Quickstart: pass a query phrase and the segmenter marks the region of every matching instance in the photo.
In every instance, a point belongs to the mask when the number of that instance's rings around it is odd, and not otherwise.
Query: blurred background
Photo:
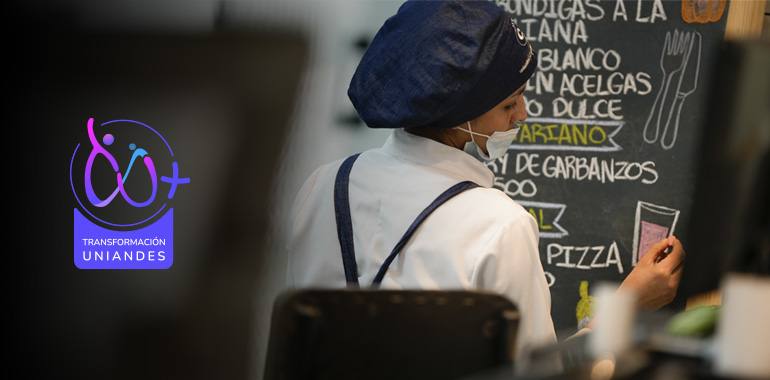
[[[11,185],[14,195],[11,257],[13,270],[7,278],[12,300],[13,352],[11,363],[21,366],[27,377],[132,378],[262,378],[272,302],[285,284],[285,226],[291,202],[306,177],[320,164],[383,144],[388,132],[366,129],[347,99],[347,84],[366,46],[387,17],[394,14],[401,1],[221,1],[215,0],[105,1],[21,1],[8,7],[4,17],[10,38],[10,69],[6,72],[10,102]],[[87,119],[93,117],[97,123],[118,119],[138,120],[156,129],[171,144],[182,176],[191,178],[191,184],[180,186],[174,199],[175,259],[170,270],[78,270],[73,263],[72,243],[74,198],[68,181],[68,165],[77,144],[85,137]]]
[[[290,205],[303,180],[319,165],[383,144],[388,132],[368,129],[359,121],[346,95],[349,80],[366,46],[387,17],[395,13],[401,0],[235,1],[205,0],[63,0],[16,2],[6,6],[5,23],[10,51],[6,56],[5,87],[10,95],[6,145],[11,144],[8,185],[12,192],[11,211],[6,288],[11,301],[11,363],[21,367],[26,377],[131,378],[262,378],[272,302],[285,285],[285,228]],[[152,271],[88,271],[75,268],[72,255],[72,210],[76,204],[67,179],[69,161],[90,117],[102,122],[117,119],[139,120],[158,130],[174,149],[182,176],[191,178],[191,184],[180,187],[174,201],[175,259],[171,269]]]

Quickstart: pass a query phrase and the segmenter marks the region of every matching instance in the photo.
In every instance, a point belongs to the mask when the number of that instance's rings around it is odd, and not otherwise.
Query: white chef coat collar
[[[400,158],[422,165],[430,166],[456,174],[461,178],[472,181],[483,187],[491,188],[494,180],[494,173],[482,162],[461,150],[438,142],[431,139],[412,134],[402,129],[394,129],[383,147],[384,150]]]

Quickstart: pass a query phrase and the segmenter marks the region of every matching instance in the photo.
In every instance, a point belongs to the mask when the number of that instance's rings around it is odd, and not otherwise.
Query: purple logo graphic
[[[94,121],[92,117],[87,124],[87,134],[91,149],[86,159],[85,153],[78,154],[81,144],[76,147],[70,166],[70,180],[73,193],[80,207],[74,210],[74,229],[75,265],[82,269],[168,269],[173,262],[173,208],[166,208],[173,198],[179,185],[189,183],[190,178],[179,178],[179,166],[168,143],[156,130],[145,124],[130,120],[115,120],[103,123],[95,130]],[[169,187],[167,197],[157,197],[159,186],[157,169],[160,162],[171,166],[171,177],[161,175],[160,182]],[[85,168],[83,177],[77,176],[78,167]],[[144,147],[138,147],[134,141],[141,141]],[[117,141],[130,143],[121,147]],[[122,169],[120,162],[128,162]],[[100,142],[97,135],[102,137]]]
[[[133,155],[127,169],[125,179],[121,174],[117,163],[113,156],[104,148],[100,145],[93,133],[93,119],[89,119],[88,124],[88,135],[93,148],[88,158],[85,171],[85,188],[88,199],[95,207],[103,207],[110,204],[119,191],[125,200],[131,205],[135,207],[144,207],[150,205],[155,198],[157,187],[157,177],[154,165],[152,160],[144,149],[136,149],[135,143],[130,144],[130,149],[134,151]],[[148,169],[151,176],[152,186],[152,195],[147,201],[139,203],[132,200],[126,193],[123,184],[127,178],[134,163],[137,157],[142,157],[145,164]],[[97,197],[93,190],[91,179],[93,163],[96,157],[101,154],[109,161],[114,171],[117,173],[117,187],[108,198],[103,201]],[[103,140],[104,144],[110,146],[114,141],[114,137],[110,134],[106,134]]]

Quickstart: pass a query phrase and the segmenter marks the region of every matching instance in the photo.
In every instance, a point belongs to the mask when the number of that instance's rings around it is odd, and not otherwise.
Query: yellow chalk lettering
[[[569,126],[566,124],[562,124],[560,130],[559,138],[558,140],[558,144],[561,145],[565,139],[568,144],[572,144],[572,140],[569,131]]]
[[[591,142],[595,144],[599,144],[603,143],[606,139],[606,134],[603,128],[599,126],[593,126],[589,132],[589,136],[588,136]],[[595,138],[595,132],[598,132],[599,138],[599,139]]]

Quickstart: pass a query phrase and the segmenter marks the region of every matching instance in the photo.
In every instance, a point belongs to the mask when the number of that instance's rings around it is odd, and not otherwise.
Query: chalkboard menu
[[[696,158],[717,50],[723,38],[729,4],[723,0],[630,1],[614,0],[496,0],[497,4],[507,11],[537,50],[539,66],[525,93],[528,116],[507,155],[488,164],[495,174],[495,185],[528,210],[537,220],[540,232],[540,256],[552,294],[552,314],[559,338],[570,335],[591,316],[591,286],[602,281],[622,282],[651,243],[674,233],[687,245],[686,227],[694,186]]]

